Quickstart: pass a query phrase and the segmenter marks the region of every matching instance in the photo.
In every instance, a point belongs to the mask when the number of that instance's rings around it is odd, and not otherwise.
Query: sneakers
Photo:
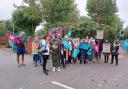
[[[56,70],[55,66],[54,68],[53,66],[53,72],[55,72]],[[56,71],[61,71],[59,66],[57,69],[58,70]]]
[[[59,66],[58,69],[59,73],[61,71]]]
[[[55,72],[56,71],[54,66],[53,68],[53,72]]]
[[[18,63],[18,67],[21,67],[20,63],[19,65]]]
[[[44,73],[45,75],[49,75],[48,74],[45,70]]]
[[[25,64],[21,64],[23,66],[27,66]]]

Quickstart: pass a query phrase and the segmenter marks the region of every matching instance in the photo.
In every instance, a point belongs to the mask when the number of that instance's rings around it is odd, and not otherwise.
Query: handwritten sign
[[[104,31],[100,30],[97,30],[97,34],[96,38],[99,39],[103,39]]]
[[[32,43],[32,54],[37,54],[38,52],[39,43],[33,42]]]
[[[103,52],[106,53],[110,53],[110,44],[108,43],[104,43],[103,46]]]

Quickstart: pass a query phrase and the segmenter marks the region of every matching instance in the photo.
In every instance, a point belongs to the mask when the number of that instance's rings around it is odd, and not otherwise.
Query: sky
[[[1,19],[4,20],[11,18],[11,16],[13,12],[15,9],[13,6],[13,4],[20,5],[22,2],[22,0],[2,0],[2,2],[0,4],[0,21]],[[117,0],[117,5],[119,10],[118,14],[124,23],[124,27],[128,26],[128,0]],[[76,0],[75,2],[77,3],[79,11],[80,11],[80,15],[82,16],[87,15],[86,6],[85,8],[87,0]]]

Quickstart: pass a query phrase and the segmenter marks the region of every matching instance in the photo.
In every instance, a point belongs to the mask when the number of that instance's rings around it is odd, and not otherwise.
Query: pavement
[[[104,64],[103,61],[103,56],[102,59],[101,58],[100,62],[96,62],[92,64],[88,64],[84,65],[85,64],[79,64],[79,62],[75,64],[68,64],[66,67],[66,69],[61,69],[61,71],[59,72],[52,72],[52,62],[49,58],[47,65],[47,69],[49,70],[49,74],[48,76],[43,73],[43,70],[41,66],[35,67],[34,66],[32,59],[32,55],[25,55],[25,62],[26,66],[19,68],[16,61],[16,53],[14,52],[10,49],[4,48],[0,48],[0,89],[128,89],[128,69],[127,71],[128,65],[128,53],[126,52],[121,48],[119,52],[120,52],[119,61],[119,65],[117,66],[114,65],[116,64],[110,64],[110,59],[108,64]]]

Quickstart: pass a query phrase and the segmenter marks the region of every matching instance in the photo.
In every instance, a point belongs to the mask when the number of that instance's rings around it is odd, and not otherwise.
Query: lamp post
[[[14,34],[14,29],[15,31],[14,22],[13,24],[13,36]]]

